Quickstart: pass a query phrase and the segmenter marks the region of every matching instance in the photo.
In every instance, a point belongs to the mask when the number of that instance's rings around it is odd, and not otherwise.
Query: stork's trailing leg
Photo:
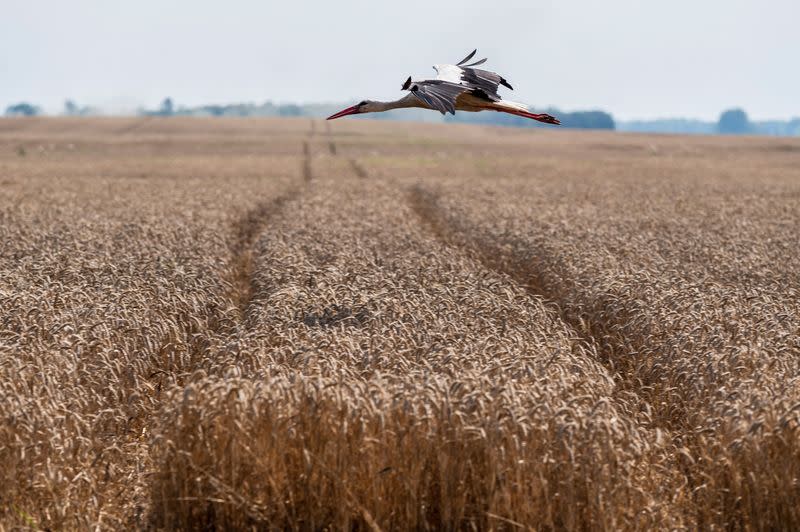
[[[536,114],[525,111],[513,109],[495,109],[496,111],[503,112],[536,120],[544,123],[556,125],[561,125],[560,121],[556,118],[548,114]]]

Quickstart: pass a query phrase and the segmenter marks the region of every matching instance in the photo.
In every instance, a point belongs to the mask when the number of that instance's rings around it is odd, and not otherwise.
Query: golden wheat
[[[797,235],[800,228],[800,142],[781,140],[657,137],[369,123],[313,124],[308,120],[8,119],[0,124],[0,528],[281,529],[775,529],[800,527],[800,340]]]

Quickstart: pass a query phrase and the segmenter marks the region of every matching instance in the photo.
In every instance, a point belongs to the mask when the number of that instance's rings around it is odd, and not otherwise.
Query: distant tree
[[[97,115],[101,113],[98,109],[88,106],[82,106],[77,104],[71,99],[67,99],[64,103],[64,107],[63,114],[67,116],[86,116]]]
[[[673,119],[660,119],[639,121],[619,122],[616,127],[620,131],[656,133],[691,134],[714,134],[717,130],[717,123],[691,119],[677,118]]]
[[[40,114],[41,110],[39,107],[26,102],[21,102],[16,104],[8,106],[6,109],[5,114],[7,116],[35,116]]]
[[[176,114],[176,112],[173,101],[169,96],[162,101],[158,110],[149,110],[141,108],[137,111],[139,115],[148,116],[172,116]],[[187,114],[185,113],[178,113],[181,114]]]
[[[75,116],[81,114],[79,106],[71,99],[67,99],[64,103],[64,114],[68,116]]]
[[[161,116],[172,116],[174,113],[174,105],[172,100],[169,96],[162,101],[162,102],[159,110],[157,114]]]
[[[578,111],[580,112],[564,113],[560,117],[562,123],[565,127],[587,129],[607,129],[614,130],[616,125],[612,116],[608,113],[601,111]]]
[[[278,116],[303,116],[303,110],[300,106],[292,104],[287,104],[285,105],[280,105],[278,108]]]
[[[752,132],[752,126],[745,111],[737,108],[724,111],[719,118],[717,126],[717,131],[721,134],[746,134]]]
[[[201,108],[201,112],[205,112],[212,116],[220,116],[224,115],[225,109],[222,105],[209,105]]]

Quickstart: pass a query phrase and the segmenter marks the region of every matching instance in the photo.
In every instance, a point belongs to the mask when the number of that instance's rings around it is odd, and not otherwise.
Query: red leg
[[[556,125],[560,125],[560,121],[556,118],[548,114],[538,114],[530,113],[526,111],[509,109],[493,109],[499,112],[503,112],[536,120],[545,123]]]

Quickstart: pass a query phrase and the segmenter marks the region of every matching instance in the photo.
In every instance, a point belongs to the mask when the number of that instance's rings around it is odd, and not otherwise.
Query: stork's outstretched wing
[[[465,65],[476,53],[478,49],[474,49],[469,55],[456,64],[456,66],[460,66],[464,65],[466,69],[468,67],[473,67],[482,64],[487,61],[487,58],[482,59],[468,65]]]
[[[455,107],[457,98],[463,93],[469,91],[470,89],[461,85],[441,80],[424,80],[410,83],[408,89],[413,94],[432,109],[440,111],[443,114],[448,113],[455,114]]]
[[[475,54],[478,50],[475,50],[457,64],[453,65],[442,64],[433,66],[438,73],[437,79],[467,86],[471,88],[480,89],[487,93],[493,99],[500,99],[497,92],[500,84],[512,90],[514,89],[503,77],[496,73],[486,70],[474,68],[473,67],[484,63],[487,59],[485,58],[470,64],[466,64]]]
[[[513,90],[510,84],[501,76],[493,72],[472,67],[482,64],[487,60],[485,58],[466,65],[478,51],[474,50],[456,65],[440,64],[433,66],[438,74],[437,79],[414,81],[409,77],[402,86],[402,90],[409,90],[430,108],[437,110],[444,114],[448,112],[454,114],[456,101],[460,95],[467,92],[481,99],[492,102],[502,101],[497,91],[501,84]]]

